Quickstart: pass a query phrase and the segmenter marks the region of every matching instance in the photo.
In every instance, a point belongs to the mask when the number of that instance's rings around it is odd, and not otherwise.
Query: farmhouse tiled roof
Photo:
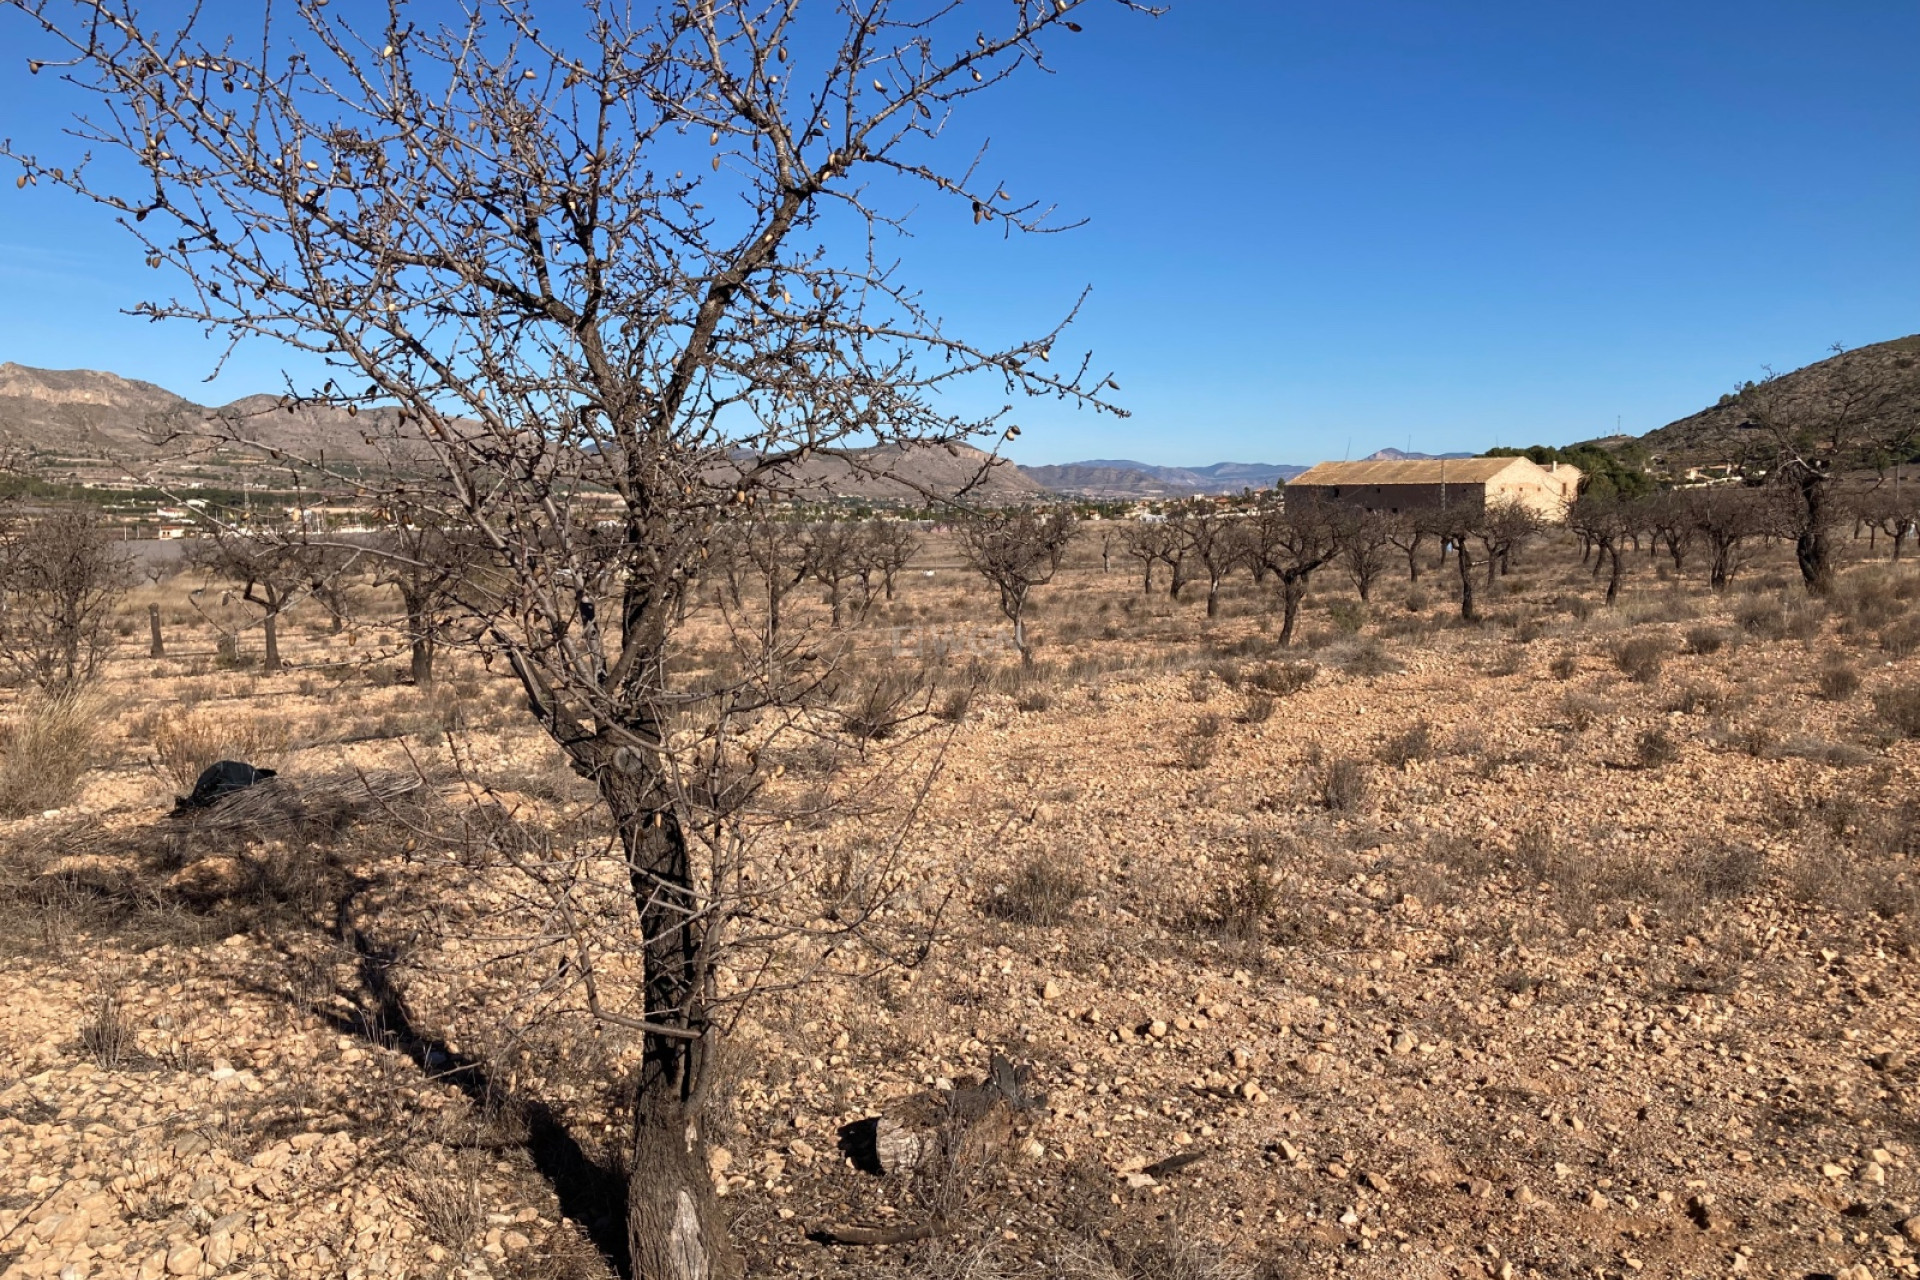
[[[1310,486],[1353,486],[1399,484],[1474,484],[1488,482],[1516,463],[1531,467],[1527,459],[1512,457],[1433,460],[1416,459],[1338,462],[1321,462],[1289,481],[1287,487]]]

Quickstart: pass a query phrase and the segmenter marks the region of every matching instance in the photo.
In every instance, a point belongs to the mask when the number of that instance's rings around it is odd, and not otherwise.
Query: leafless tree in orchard
[[[902,521],[874,518],[863,522],[853,548],[856,570],[869,608],[876,595],[874,579],[878,576],[881,592],[888,601],[894,599],[897,576],[906,569],[920,548],[920,540],[911,527]]]
[[[1686,558],[1698,531],[1692,517],[1693,510],[1687,490],[1671,490],[1655,494],[1644,500],[1645,523],[1652,535],[1655,545],[1654,555],[1664,546],[1676,575],[1683,572]]]
[[[1125,552],[1128,557],[1141,562],[1143,575],[1143,594],[1151,594],[1153,587],[1152,577],[1154,565],[1168,561],[1174,533],[1168,524],[1158,521],[1139,521],[1126,534]]]
[[[188,563],[203,575],[207,583],[189,594],[198,608],[206,593],[214,590],[223,604],[238,602],[250,609],[262,636],[262,670],[280,670],[279,623],[281,616],[310,593],[316,575],[311,547],[300,530],[273,526],[241,528],[210,521],[203,523],[204,535],[192,542],[187,554]],[[235,643],[237,638],[223,627],[226,644]]]
[[[831,624],[835,628],[843,627],[845,619],[845,596],[848,583],[859,583],[857,553],[860,527],[851,521],[829,520],[814,523],[805,530],[801,569],[805,574],[827,590]],[[863,617],[872,600],[869,592],[855,605],[856,616]]]
[[[1472,545],[1482,530],[1487,511],[1479,504],[1458,502],[1431,513],[1432,526],[1439,540],[1440,550],[1436,568],[1443,566],[1449,549],[1453,552],[1460,588],[1460,616],[1464,622],[1477,622],[1480,618],[1476,594]]]
[[[412,683],[423,688],[433,683],[435,659],[457,617],[470,613],[482,587],[475,580],[487,559],[472,538],[441,528],[403,526],[382,533],[368,549],[376,586],[392,587],[400,598],[409,650],[409,670]]]
[[[37,508],[14,504],[0,510],[0,660],[19,677],[54,695],[70,692],[92,680],[113,643],[112,612],[131,584],[131,569],[111,526],[95,508],[64,504]]]
[[[1432,523],[1425,512],[1409,511],[1390,517],[1385,532],[1387,541],[1406,556],[1410,583],[1418,584],[1420,569],[1418,551],[1433,531]]]
[[[1742,564],[1744,547],[1753,540],[1769,534],[1778,522],[1777,507],[1766,490],[1738,485],[1718,485],[1684,492],[1683,496],[1691,525],[1704,540],[1710,560],[1709,581],[1713,591],[1726,591]]]
[[[968,514],[958,526],[959,547],[968,564],[996,589],[1000,611],[1013,627],[1013,642],[1024,663],[1032,662],[1032,647],[1026,631],[1024,615],[1033,588],[1052,581],[1078,528],[1074,512],[1061,506],[1048,510],[1026,507],[1007,511],[984,511]]]
[[[1230,571],[1244,559],[1240,534],[1242,521],[1226,518],[1205,501],[1184,506],[1167,521],[1172,537],[1179,542],[1181,565],[1190,559],[1198,565],[1207,582],[1206,612],[1209,619],[1218,615],[1220,584]],[[1180,581],[1177,568],[1174,590],[1177,599]]]
[[[668,0],[656,11],[591,0],[558,23],[523,0],[476,0],[449,26],[414,16],[401,0],[362,28],[342,4],[295,0],[243,35],[212,30],[202,10],[165,23],[128,0],[14,0],[15,39],[94,104],[78,132],[104,163],[47,160],[4,147],[26,181],[55,184],[118,211],[154,267],[171,267],[183,288],[135,312],[281,342],[327,362],[333,377],[292,397],[361,414],[397,460],[433,473],[433,483],[342,475],[275,442],[273,414],[216,423],[232,441],[278,454],[311,491],[356,493],[411,524],[468,528],[487,553],[499,593],[475,623],[515,672],[536,719],[598,790],[614,826],[644,955],[644,980],[633,1003],[589,987],[593,950],[583,948],[570,978],[602,1022],[640,1032],[646,1053],[636,1078],[628,1235],[642,1280],[722,1280],[741,1272],[711,1195],[701,1123],[727,1001],[719,981],[739,930],[777,913],[778,898],[741,880],[756,827],[746,816],[777,710],[808,685],[747,665],[738,681],[689,683],[675,675],[684,597],[716,532],[787,488],[794,467],[820,453],[872,472],[871,444],[930,445],[1011,434],[1010,409],[963,417],[948,389],[986,382],[1008,399],[1043,394],[1102,409],[1108,378],[1061,347],[1062,325],[991,346],[951,333],[892,263],[889,239],[922,188],[989,234],[1057,229],[1047,209],[1004,190],[975,153],[948,164],[943,139],[968,100],[1031,70],[1103,0],[1017,0],[985,10],[940,0],[878,0],[802,12],[799,0]]]
[[[1341,514],[1315,498],[1295,496],[1267,501],[1252,517],[1245,543],[1247,557],[1276,579],[1280,588],[1283,620],[1278,642],[1282,647],[1291,643],[1300,607],[1314,573],[1334,560],[1341,550],[1340,531]]]
[[[1909,359],[1896,378],[1860,359],[1846,360],[1844,348],[1834,345],[1835,359],[1786,377],[1771,374],[1738,390],[1730,404],[1753,439],[1745,463],[1750,474],[1757,472],[1779,487],[1786,499],[1781,509],[1795,543],[1796,559],[1808,592],[1821,597],[1829,593],[1834,585],[1832,530],[1839,517],[1838,481],[1849,471],[1880,468],[1908,459],[1920,441],[1920,420],[1901,406],[1920,377]]]
[[[736,574],[734,594],[738,601],[741,581],[751,585],[770,644],[778,641],[785,615],[787,596],[808,577],[810,566],[804,527],[797,522],[766,514],[734,522],[728,526],[725,550],[730,571]]]
[[[1386,567],[1389,536],[1394,527],[1392,517],[1369,511],[1356,511],[1343,514],[1339,534],[1341,545],[1340,561],[1362,602],[1370,602],[1372,586]]]
[[[1487,586],[1491,589],[1497,574],[1507,573],[1513,560],[1542,528],[1541,518],[1531,509],[1515,502],[1497,502],[1483,510],[1474,532],[1487,556]]]
[[[1895,483],[1883,483],[1858,496],[1856,513],[1875,534],[1884,534],[1890,542],[1890,559],[1897,563],[1920,518],[1920,489]]]
[[[1616,603],[1625,572],[1625,555],[1629,542],[1643,527],[1643,513],[1635,502],[1611,492],[1590,492],[1580,496],[1569,508],[1568,524],[1592,544],[1600,558],[1596,560],[1595,573],[1605,566],[1609,576],[1604,602],[1610,606]]]
[[[349,610],[347,594],[353,575],[366,558],[362,549],[350,545],[322,540],[310,540],[302,561],[308,575],[306,590],[328,613],[331,633],[337,634],[343,629]]]

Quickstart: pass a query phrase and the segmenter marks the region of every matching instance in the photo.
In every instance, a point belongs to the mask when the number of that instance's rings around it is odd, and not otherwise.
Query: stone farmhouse
[[[1545,468],[1524,457],[1483,457],[1459,459],[1416,459],[1320,463],[1285,484],[1285,494],[1314,495],[1327,502],[1390,514],[1412,511],[1442,509],[1463,504],[1481,508],[1511,503],[1521,505],[1554,522],[1564,519],[1567,508],[1577,495],[1582,473],[1578,468],[1557,464]]]

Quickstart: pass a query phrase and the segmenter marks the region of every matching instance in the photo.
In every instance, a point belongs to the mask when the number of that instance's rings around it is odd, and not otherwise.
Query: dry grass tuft
[[[82,691],[54,696],[36,696],[23,701],[13,721],[0,730],[0,816],[18,817],[63,807],[77,797],[84,774],[94,765],[107,701],[96,693]]]
[[[986,906],[992,915],[1017,923],[1047,926],[1057,924],[1067,918],[1074,903],[1089,892],[1084,875],[1077,866],[1064,864],[1055,858],[1036,858],[1022,865],[1011,882],[992,897]]]
[[[217,719],[203,709],[179,709],[159,718],[150,728],[156,770],[181,793],[189,792],[203,770],[222,759],[238,760],[257,766],[276,767],[287,749],[288,737],[285,725],[255,720]]]
[[[1651,683],[1658,679],[1671,650],[1665,636],[1649,635],[1632,637],[1615,646],[1612,656],[1616,666],[1632,680],[1638,683]]]
[[[92,1015],[82,1027],[80,1037],[82,1046],[98,1067],[104,1070],[117,1070],[131,1058],[135,1051],[135,1031],[131,1020],[113,995],[103,993],[98,998]]]

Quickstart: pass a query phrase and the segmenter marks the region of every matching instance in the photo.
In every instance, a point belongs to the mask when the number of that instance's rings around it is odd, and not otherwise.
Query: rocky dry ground
[[[1329,579],[1297,653],[1273,653],[1252,589],[1240,584],[1216,623],[1085,565],[1045,590],[1043,669],[1025,680],[998,659],[952,729],[914,740],[912,781],[941,744],[940,768],[893,864],[855,874],[892,831],[885,808],[804,824],[781,839],[819,864],[795,909],[830,921],[851,897],[880,905],[904,937],[938,920],[938,941],[917,968],[846,955],[834,981],[752,1006],[732,1040],[713,1170],[756,1274],[819,1276],[1770,1276],[1919,1274],[1911,971],[1920,895],[1912,876],[1916,753],[1898,695],[1917,679],[1905,623],[1920,577],[1861,565],[1832,604],[1806,606],[1769,564],[1725,601],[1641,567],[1621,607],[1605,612],[1565,546],[1542,546],[1495,598],[1482,628],[1451,627],[1437,582],[1416,616],[1397,585],[1363,617]],[[190,653],[120,662],[118,740],[74,807],[6,826],[7,946],[0,1005],[0,1276],[597,1275],[616,1246],[625,1039],[566,1018],[507,1017],[541,975],[498,944],[525,899],[507,871],[409,848],[407,823],[385,814],[328,844],[210,854],[157,870],[150,830],[168,791],[147,766],[157,707],[284,727],[287,777],[423,761],[451,806],[443,728],[528,825],[565,830],[587,801],[485,671],[461,667],[426,699],[367,670],[258,676],[214,670]],[[1038,1103],[1003,1141],[909,1177],[870,1178],[836,1149],[844,1124],[910,1112],[984,1072],[995,1052],[1031,1064]],[[873,621],[876,658],[896,625],[991,636],[985,598],[940,569]],[[919,1222],[937,1208],[950,1231],[933,1241],[872,1249],[809,1243],[810,1228]],[[289,647],[296,662],[345,648],[316,628]],[[797,796],[825,784],[797,757],[784,785]]]

